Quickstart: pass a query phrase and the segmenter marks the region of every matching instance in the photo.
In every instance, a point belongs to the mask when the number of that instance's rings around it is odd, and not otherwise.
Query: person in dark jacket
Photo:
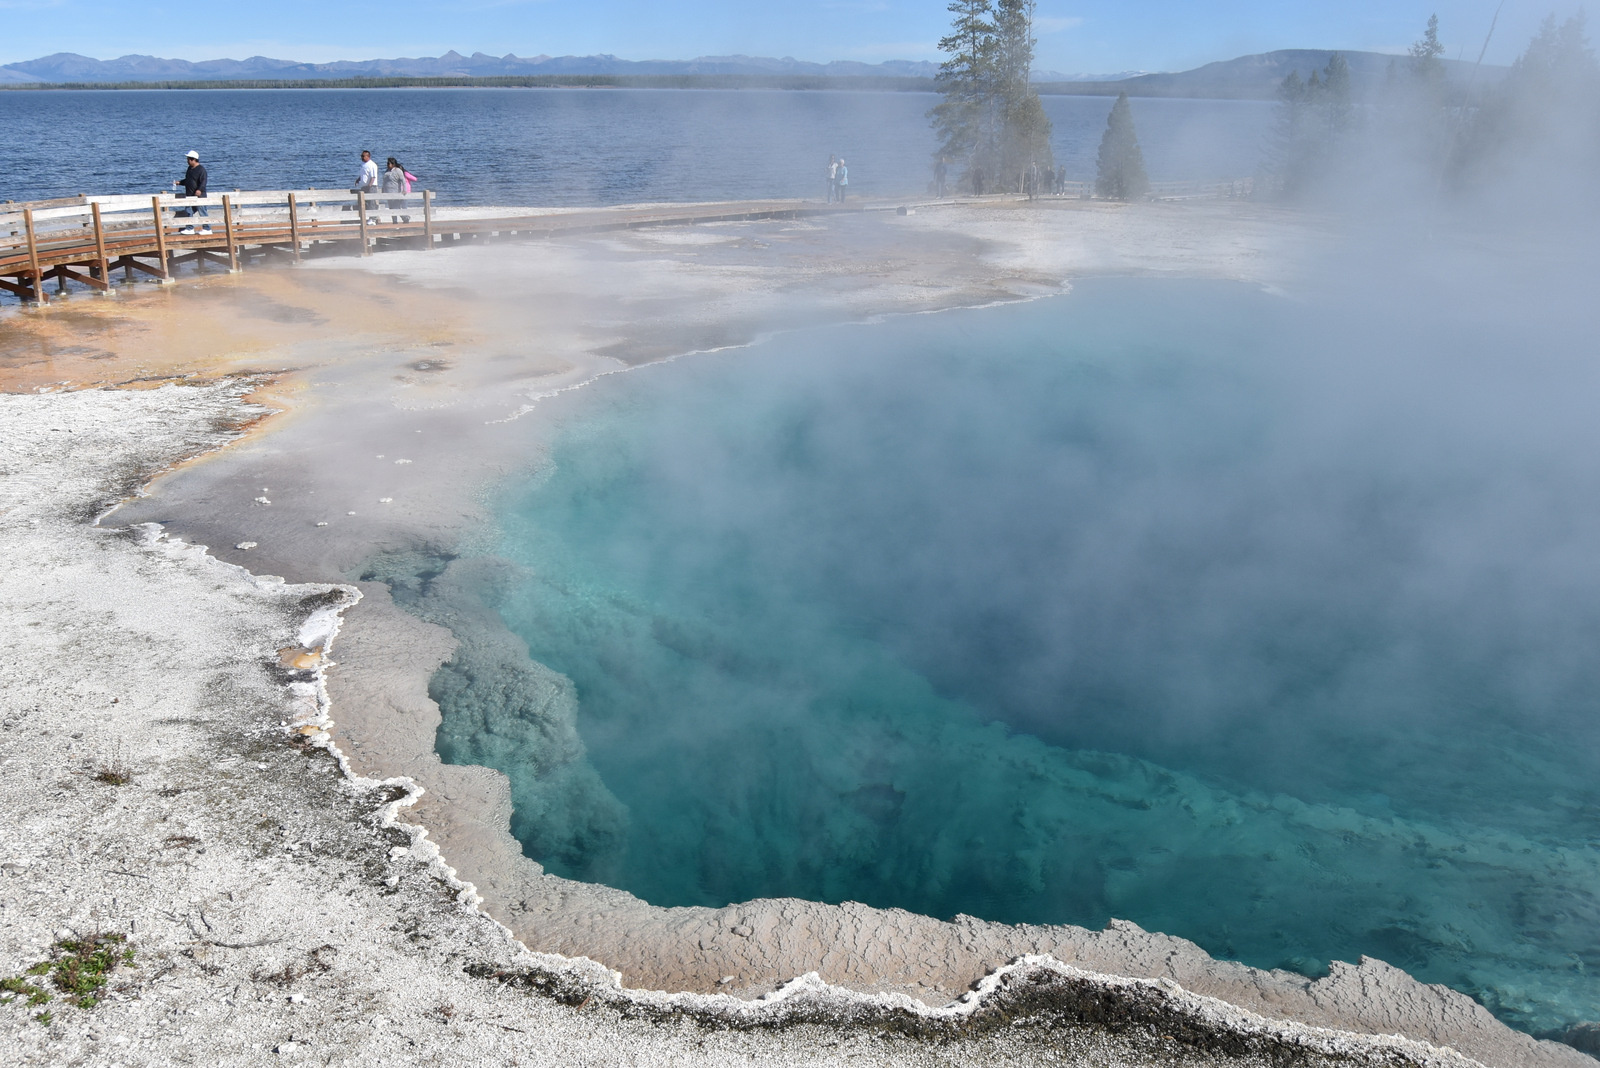
[[[186,171],[181,179],[173,182],[173,188],[183,187],[185,198],[206,198],[208,175],[206,168],[200,162],[198,153],[192,150],[186,156]],[[175,213],[178,217],[189,218],[196,216],[209,217],[208,207],[201,205],[196,207],[182,209]],[[179,234],[192,234],[196,232],[191,222],[180,229]],[[208,235],[212,232],[208,222],[202,225],[200,233]]]

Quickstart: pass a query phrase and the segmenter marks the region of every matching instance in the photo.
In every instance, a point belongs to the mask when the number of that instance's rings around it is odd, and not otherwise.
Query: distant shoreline
[[[917,92],[936,93],[937,85],[933,78],[912,77],[785,75],[547,75],[470,77],[414,76],[276,80],[264,79],[230,79],[102,82],[52,82],[0,84],[0,91],[217,90],[451,88],[548,88]],[[1140,86],[1119,82],[1064,82],[1036,83],[1040,95],[1103,96],[1113,97],[1124,91],[1136,97],[1201,99],[1272,99],[1271,94],[1241,90],[1198,93],[1167,86]]]

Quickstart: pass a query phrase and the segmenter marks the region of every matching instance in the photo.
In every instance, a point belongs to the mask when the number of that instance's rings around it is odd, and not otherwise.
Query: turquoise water
[[[1362,316],[1223,283],[1101,280],[1049,301],[813,331],[611,377],[549,405],[561,425],[548,464],[501,499],[499,556],[416,565],[396,589],[404,602],[436,601],[467,644],[434,679],[446,759],[495,765],[513,778],[516,834],[553,872],[618,885],[658,905],[716,905],[761,896],[794,896],[1019,922],[1101,925],[1113,916],[1193,939],[1215,955],[1318,975],[1329,960],[1368,954],[1472,994],[1514,1025],[1537,1031],[1600,1015],[1600,716],[1600,491],[1600,449],[1586,403],[1596,372],[1566,359],[1567,340],[1509,333],[1493,309],[1464,302],[1420,323],[1408,308]],[[474,616],[509,626],[532,654],[472,639]]]

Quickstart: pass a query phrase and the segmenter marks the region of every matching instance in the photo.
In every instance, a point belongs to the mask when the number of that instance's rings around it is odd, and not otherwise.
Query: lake
[[[926,191],[935,144],[925,114],[939,98],[930,93],[615,89],[255,90],[0,91],[0,125],[7,133],[0,155],[0,200],[165,190],[183,171],[186,151],[199,151],[215,189],[336,188],[353,184],[363,147],[381,160],[393,154],[451,205],[590,205],[638,202],[823,196],[827,158],[837,152],[849,162],[852,191],[861,196],[911,195]],[[1235,179],[1253,175],[1274,109],[1262,101],[1134,100],[1134,112],[1151,176],[1156,180]],[[1096,151],[1112,101],[1105,97],[1044,97],[1056,157],[1074,179],[1093,178]]]

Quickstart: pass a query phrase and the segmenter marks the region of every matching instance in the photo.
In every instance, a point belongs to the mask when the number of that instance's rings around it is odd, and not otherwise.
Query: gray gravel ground
[[[901,997],[852,995],[804,978],[756,1003],[715,996],[630,994],[596,964],[531,954],[483,913],[419,828],[401,823],[411,784],[353,779],[329,745],[320,666],[352,590],[258,577],[146,528],[102,530],[92,520],[158,470],[228,442],[251,414],[243,383],[0,397],[0,546],[0,613],[7,637],[0,665],[0,975],[24,993],[0,1008],[0,1065],[292,1064],[657,1065],[1235,1064],[1476,1064],[1413,1042],[1270,1022],[1164,982],[1109,979],[1036,959],[999,971],[961,1004],[929,1011]],[[89,1008],[29,969],[104,935],[121,955]],[[28,1004],[29,989],[51,995],[48,1003]]]

